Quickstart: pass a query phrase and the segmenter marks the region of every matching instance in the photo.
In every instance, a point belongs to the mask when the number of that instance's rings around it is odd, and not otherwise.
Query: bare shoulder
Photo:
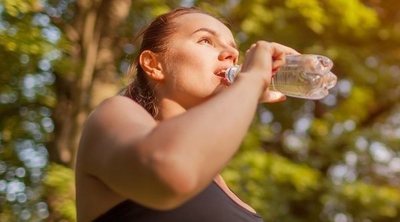
[[[104,181],[104,179],[119,172],[120,177],[124,177],[131,172],[123,173],[114,167],[121,161],[121,156],[127,156],[131,154],[130,149],[134,148],[135,142],[142,138],[155,127],[156,123],[150,114],[138,104],[129,98],[121,96],[116,96],[105,100],[88,116],[84,126],[78,150],[76,162],[76,184],[78,217],[83,221],[89,221],[106,211],[114,205],[125,198],[118,194],[118,190],[111,190],[109,181]],[[96,208],[90,207],[94,205],[98,206]],[[124,163],[125,168],[128,164]]]
[[[114,152],[135,143],[135,141],[139,140],[148,133],[156,126],[156,122],[152,116],[147,111],[134,101],[126,97],[120,96],[115,96],[104,101],[90,114],[86,121],[83,131],[78,152],[77,163],[87,171],[93,173],[94,169],[98,169],[99,165],[104,164],[104,161]]]
[[[142,107],[138,104],[132,100],[126,97],[120,96],[116,96],[103,101],[89,116],[86,125],[90,130],[96,131],[101,130],[107,133],[111,133],[126,134],[126,130],[131,130],[130,135],[134,129],[138,134],[142,131],[146,131],[155,126],[156,122],[152,116]]]
[[[106,99],[92,112],[88,119],[89,123],[94,121],[96,122],[103,123],[103,121],[107,121],[112,120],[112,121],[125,120],[131,121],[133,120],[142,121],[140,120],[154,122],[153,117],[141,106],[129,98],[122,96],[117,96]]]

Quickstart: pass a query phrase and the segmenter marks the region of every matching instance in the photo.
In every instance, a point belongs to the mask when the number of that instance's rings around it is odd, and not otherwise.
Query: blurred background
[[[216,0],[209,1],[165,0],[0,0],[0,221],[76,221],[74,197],[74,158],[82,126],[88,114],[103,99],[117,94],[131,79],[126,74],[137,51],[139,41],[135,41],[135,35],[156,16],[178,6],[197,6],[226,19],[230,24],[242,52],[259,39],[285,44],[301,52],[326,55],[335,62],[333,71],[338,77],[338,84],[325,99],[314,101],[290,98],[285,103],[261,105],[240,151],[223,174],[232,189],[259,212],[266,221],[299,222],[389,222],[400,221],[400,4],[398,0]]]

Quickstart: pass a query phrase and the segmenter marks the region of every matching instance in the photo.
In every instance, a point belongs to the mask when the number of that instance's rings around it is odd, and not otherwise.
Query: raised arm
[[[90,116],[84,130],[78,157],[78,163],[85,172],[98,178],[116,193],[134,200],[146,206],[158,209],[169,209],[180,205],[204,189],[223,168],[232,157],[239,147],[253,118],[258,102],[266,90],[271,78],[273,67],[280,65],[284,59],[284,53],[293,51],[280,45],[263,42],[259,42],[248,50],[242,72],[238,77],[234,84],[218,93],[208,100],[182,114],[158,123],[142,108],[130,99],[118,96],[107,100],[95,111]],[[270,98],[263,96],[266,101],[280,100],[282,98]]]

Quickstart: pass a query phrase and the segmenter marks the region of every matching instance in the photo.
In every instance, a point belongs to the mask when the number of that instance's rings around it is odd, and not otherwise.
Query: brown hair
[[[141,66],[138,61],[141,53],[145,50],[149,50],[156,53],[162,53],[166,51],[168,39],[174,31],[175,27],[173,23],[173,19],[182,15],[192,13],[200,13],[210,15],[210,14],[198,8],[192,7],[189,8],[181,7],[159,16],[140,34],[143,36],[141,46],[137,57],[135,61],[136,73],[136,78],[127,87],[123,95],[128,97],[135,101],[143,107],[154,117],[158,114],[158,111],[156,97],[154,90]]]

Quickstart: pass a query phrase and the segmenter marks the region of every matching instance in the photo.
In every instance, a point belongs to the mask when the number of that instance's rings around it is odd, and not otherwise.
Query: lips
[[[214,74],[220,77],[225,78],[225,74],[226,70],[230,67],[221,67],[223,68],[219,68]]]
[[[221,84],[225,86],[227,86],[231,85],[229,81],[227,79],[225,75],[226,71],[229,67],[232,67],[230,66],[225,66],[223,67],[222,67],[216,70],[214,73],[219,79],[220,77]]]

